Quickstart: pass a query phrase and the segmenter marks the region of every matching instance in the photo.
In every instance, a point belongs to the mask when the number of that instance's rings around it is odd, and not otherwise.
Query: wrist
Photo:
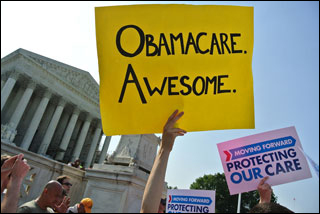
[[[171,151],[171,149],[164,147],[160,146],[159,153],[160,154],[168,154],[169,155]]]
[[[260,199],[259,203],[270,203],[271,199]]]

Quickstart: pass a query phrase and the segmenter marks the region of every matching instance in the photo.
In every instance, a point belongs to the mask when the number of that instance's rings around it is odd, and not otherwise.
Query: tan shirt
[[[22,205],[18,208],[17,213],[54,213],[54,212],[51,208],[47,207],[46,210],[41,209],[38,205],[35,200],[33,200],[31,201],[26,203]]]

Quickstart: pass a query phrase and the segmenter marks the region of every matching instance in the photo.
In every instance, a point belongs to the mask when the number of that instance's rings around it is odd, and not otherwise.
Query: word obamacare
[[[165,33],[160,33],[159,40],[158,42],[155,42],[154,36],[150,34],[145,34],[143,30],[139,27],[135,25],[127,25],[120,28],[116,36],[116,45],[118,50],[123,56],[128,57],[134,57],[140,54],[145,46],[146,52],[146,56],[161,56],[161,52],[164,47],[167,55],[175,55],[175,46],[177,43],[180,48],[182,54],[188,55],[189,49],[193,48],[196,54],[208,54],[213,55],[216,51],[219,55],[224,53],[233,54],[238,54],[243,52],[243,50],[236,50],[235,46],[237,45],[236,39],[240,39],[236,37],[241,37],[241,33],[218,33],[220,34],[213,33],[209,35],[205,32],[201,32],[194,36],[190,31],[187,36],[181,33],[175,35],[171,33],[166,37]],[[123,32],[128,29],[132,29],[136,30],[139,35],[140,39],[139,45],[137,49],[134,53],[130,53],[124,49],[124,45],[121,42],[121,37]],[[207,37],[207,36],[211,37],[210,47],[200,47],[199,43],[201,38]],[[245,55],[248,52],[244,51]]]

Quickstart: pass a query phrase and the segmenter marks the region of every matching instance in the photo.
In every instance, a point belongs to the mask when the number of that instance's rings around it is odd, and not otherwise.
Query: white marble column
[[[111,136],[106,136],[106,139],[105,137],[103,148],[100,155],[98,163],[101,164],[103,164],[106,157],[109,145],[111,140]]]
[[[91,143],[90,149],[87,155],[87,158],[85,162],[85,168],[91,167],[90,166],[90,165],[94,156],[95,151],[99,140],[100,139],[101,131],[101,126],[100,121],[95,131],[93,139]]]
[[[46,155],[47,150],[50,144],[54,133],[60,118],[63,111],[64,107],[66,103],[64,100],[60,100],[59,104],[57,106],[53,116],[48,127],[44,137],[39,148],[37,152],[39,154]]]
[[[46,91],[43,95],[43,97],[39,105],[38,106],[36,111],[29,126],[23,139],[22,143],[20,147],[26,150],[28,150],[33,138],[36,131],[37,130],[44,113],[48,104],[52,94],[51,93],[50,91]]]
[[[19,74],[15,72],[11,74],[3,87],[1,91],[1,112],[3,108],[13,88],[16,82],[19,77]]]
[[[9,124],[11,124],[14,129],[17,127],[28,104],[35,88],[36,86],[36,84],[32,82],[30,83],[29,83],[26,89],[17,106],[13,114],[10,119]]]
[[[57,155],[55,159],[60,161],[64,160],[63,159],[68,146],[74,129],[80,113],[80,110],[77,108],[75,108],[73,112],[72,116],[68,124],[63,137],[62,140],[61,145],[60,143],[59,150],[60,150]]]
[[[84,123],[80,132],[80,136],[79,136],[77,141],[76,143],[76,147],[74,149],[72,156],[71,161],[75,161],[76,159],[80,157],[80,154],[86,138],[91,122],[92,118],[88,115]]]

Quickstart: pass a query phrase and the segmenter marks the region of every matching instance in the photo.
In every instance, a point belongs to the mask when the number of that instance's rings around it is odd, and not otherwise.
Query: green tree
[[[173,187],[172,186],[168,186],[168,183],[167,185],[167,189],[178,189],[178,187],[177,186]]]
[[[238,200],[238,195],[230,195],[224,173],[218,173],[214,175],[204,175],[203,177],[197,178],[195,182],[191,184],[190,189],[209,190],[216,190],[216,213],[236,213]],[[260,199],[258,191],[250,191],[252,192],[242,193],[241,196],[241,204],[240,213],[246,213],[258,203]],[[271,202],[277,202],[277,197],[272,192],[272,197]]]

